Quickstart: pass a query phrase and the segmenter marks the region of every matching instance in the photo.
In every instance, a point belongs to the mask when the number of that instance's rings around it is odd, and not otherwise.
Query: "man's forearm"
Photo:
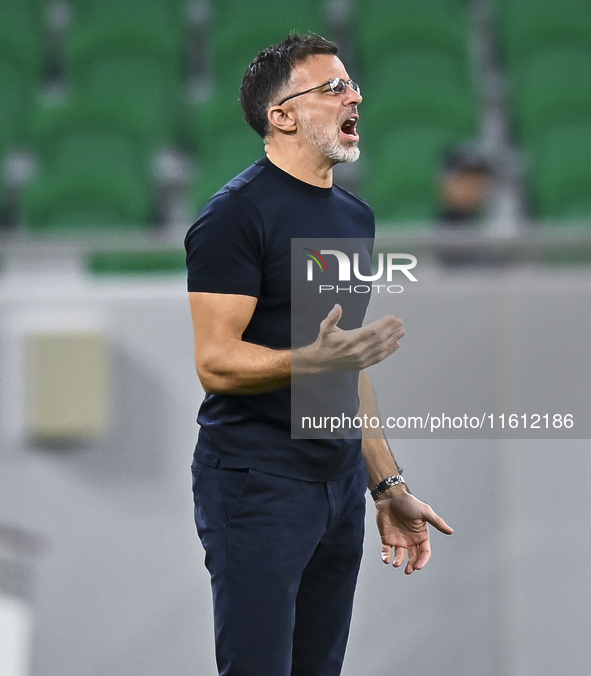
[[[244,296],[228,296],[193,292],[190,296],[195,331],[196,365],[200,380],[206,392],[224,394],[253,394],[270,391],[289,385],[292,377],[318,374],[333,371],[357,371],[382,360],[398,348],[398,341],[404,334],[400,320],[391,316],[382,318],[366,326],[351,330],[340,330],[337,325],[342,315],[342,308],[337,303],[321,323],[317,339],[311,344],[294,350],[274,349],[244,341],[242,337],[254,311],[256,299]]]
[[[274,390],[289,385],[291,380],[291,350],[277,350],[239,340],[232,340],[225,344],[217,345],[206,354],[196,355],[197,370],[202,384],[206,392],[220,394],[255,394]]]
[[[362,450],[369,476],[368,485],[371,489],[387,477],[400,474],[400,470],[387,443],[386,439],[383,437],[375,439],[362,439]],[[379,417],[375,395],[368,372],[364,370],[359,373],[359,387],[360,407],[358,415],[362,417],[367,414],[368,418]],[[389,494],[398,490],[407,490],[400,484],[385,492]]]
[[[369,479],[368,486],[372,488],[388,477],[400,474],[400,470],[385,439],[364,439],[362,443],[362,450],[368,471]]]
[[[240,340],[231,340],[224,344],[219,344],[209,348],[209,354],[196,355],[199,376],[205,390],[212,393],[233,394],[255,394],[274,390],[289,385],[293,376],[317,374],[330,369],[330,364],[324,361],[321,352],[313,345],[294,350],[284,349],[273,349]]]

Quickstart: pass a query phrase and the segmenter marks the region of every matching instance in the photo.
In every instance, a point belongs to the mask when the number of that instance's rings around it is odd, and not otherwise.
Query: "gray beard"
[[[299,119],[301,123],[304,136],[310,145],[318,150],[326,157],[337,163],[351,163],[356,161],[360,155],[360,151],[357,145],[346,146],[339,141],[338,136],[339,130],[334,131],[324,128],[321,129],[312,125],[308,117],[300,111]]]

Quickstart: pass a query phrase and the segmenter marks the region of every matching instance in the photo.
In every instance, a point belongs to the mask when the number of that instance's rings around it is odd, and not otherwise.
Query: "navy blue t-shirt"
[[[245,295],[258,298],[252,318],[243,335],[244,341],[276,349],[292,348],[291,323],[291,238],[366,238],[372,241],[375,234],[375,221],[372,210],[366,203],[339,187],[321,188],[303,182],[274,166],[266,156],[237,176],[214,195],[189,231],[185,240],[189,291]],[[207,394],[203,402],[197,420],[201,427],[194,457],[199,461],[231,468],[251,468],[277,475],[310,481],[326,481],[335,480],[359,468],[362,463],[360,439],[292,439],[290,422],[291,408],[291,387],[284,387],[266,393],[245,395]],[[347,393],[349,412],[354,415],[358,407],[357,385],[358,373],[352,372],[334,376],[341,391]],[[367,302],[349,327],[345,312],[339,326],[346,329],[360,325]],[[332,299],[320,319],[324,317],[338,299]]]

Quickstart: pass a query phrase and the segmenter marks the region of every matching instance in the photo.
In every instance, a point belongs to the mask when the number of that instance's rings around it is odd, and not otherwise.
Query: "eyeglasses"
[[[345,80],[341,78],[333,78],[333,79],[307,90],[306,91],[294,94],[285,98],[276,105],[283,105],[286,101],[313,91],[325,86],[329,86],[331,91],[336,94],[341,94],[345,93],[347,85],[358,94],[360,94],[360,88],[358,84],[352,80]]]

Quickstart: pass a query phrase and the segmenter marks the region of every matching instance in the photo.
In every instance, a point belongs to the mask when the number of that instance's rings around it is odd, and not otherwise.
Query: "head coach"
[[[325,373],[347,374],[347,383],[354,382],[351,405],[361,414],[378,415],[372,387],[365,369],[395,352],[404,333],[401,320],[390,315],[357,329],[342,329],[345,316],[337,304],[319,324],[316,340],[300,348],[290,350],[290,240],[296,237],[374,238],[374,214],[366,203],[333,184],[333,166],[340,162],[354,162],[359,156],[357,125],[361,92],[337,56],[338,46],[322,37],[293,35],[259,53],[244,74],[240,95],[244,118],[265,141],[265,156],[217,191],[186,235],[189,299],[194,324],[197,371],[206,394],[197,419],[201,427],[192,465],[196,523],[212,582],[217,665],[221,676],[337,676],[341,672],[362,548],[366,490],[368,485],[376,502],[383,561],[401,567],[407,556],[406,574],[424,567],[430,556],[428,522],[447,535],[453,531],[430,507],[409,493],[385,439],[291,439],[290,426],[290,378]]]

